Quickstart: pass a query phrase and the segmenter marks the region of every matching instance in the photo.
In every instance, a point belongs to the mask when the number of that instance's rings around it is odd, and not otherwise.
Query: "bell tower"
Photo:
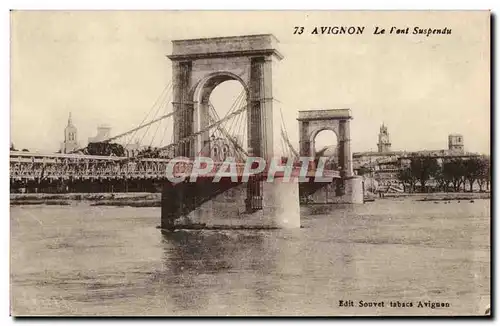
[[[64,130],[64,141],[61,147],[61,153],[70,153],[75,150],[78,149],[77,134],[77,128],[73,125],[71,111],[69,114],[68,121],[67,125]]]
[[[378,148],[378,152],[381,153],[390,152],[391,150],[391,146],[390,137],[387,128],[383,123],[380,128],[378,139],[378,145],[377,143]]]

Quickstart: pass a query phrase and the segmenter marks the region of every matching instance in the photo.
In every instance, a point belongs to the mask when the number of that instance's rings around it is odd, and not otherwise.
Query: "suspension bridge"
[[[141,122],[129,130],[100,141],[101,148],[111,145],[125,150],[107,155],[91,155],[89,146],[78,149],[69,154],[46,154],[10,151],[10,169],[11,189],[33,189],[44,192],[116,192],[139,191],[162,192],[162,229],[172,229],[181,224],[199,225],[226,224],[225,218],[232,216],[231,224],[248,226],[295,227],[300,226],[299,197],[310,197],[326,187],[327,195],[340,202],[362,202],[361,183],[352,173],[349,131],[350,110],[323,110],[299,112],[300,149],[296,150],[289,139],[280,101],[273,97],[272,69],[283,57],[277,49],[278,40],[271,34],[173,41],[173,53],[168,56],[172,63],[172,78]],[[193,162],[196,157],[210,157],[219,165],[231,156],[241,165],[250,157],[260,157],[268,161],[279,155],[283,161],[298,160],[300,156],[314,157],[314,139],[318,132],[329,128],[339,136],[339,170],[323,170],[335,180],[329,184],[309,182],[301,184],[297,182],[285,184],[279,179],[272,183],[265,182],[262,174],[253,176],[246,182],[226,178],[215,184],[208,178],[199,178],[196,183],[189,182],[171,183],[166,174],[168,165],[175,157],[183,157]],[[220,84],[229,80],[240,81],[243,89],[224,116],[220,116],[210,100],[210,94]],[[311,164],[309,173],[315,173],[316,165]]]

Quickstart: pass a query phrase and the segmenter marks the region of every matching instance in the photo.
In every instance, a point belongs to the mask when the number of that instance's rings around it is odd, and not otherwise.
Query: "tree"
[[[160,150],[156,148],[151,148],[153,147],[149,146],[145,148],[138,152],[137,156],[143,157],[146,158],[159,158],[160,156]]]
[[[118,156],[121,157],[125,156],[125,150],[123,146],[119,144],[115,143],[110,143],[110,151],[111,151],[110,155]]]
[[[401,169],[398,173],[398,178],[401,183],[402,183],[404,192],[408,191],[409,192],[413,192],[417,180],[414,176],[410,167],[408,167]]]
[[[488,191],[489,189],[490,182],[491,176],[491,163],[488,159],[487,166],[486,183],[486,187]]]
[[[86,149],[86,154],[90,155],[109,156],[113,155],[114,156],[120,156],[120,157],[125,155],[125,151],[123,146],[119,144],[114,143],[100,142],[91,142],[93,143],[89,143]]]
[[[438,189],[441,191],[448,192],[448,186],[449,182],[446,177],[444,173],[443,168],[441,165],[436,172],[434,176],[434,178],[438,185]]]
[[[488,190],[489,188],[490,176],[490,162],[489,158],[485,156],[486,157],[481,157],[479,160],[479,170],[478,177],[477,181],[480,189],[478,190],[483,191],[483,186],[486,182],[487,188]]]
[[[465,165],[462,159],[451,159],[447,160],[443,163],[443,172],[445,179],[448,183],[452,183],[454,191],[458,192],[463,181],[463,178],[465,174]]]
[[[11,143],[10,147],[10,151],[17,151],[17,148],[16,150],[13,143]]]
[[[436,158],[426,157],[421,158],[412,158],[410,163],[410,167],[412,175],[420,182],[421,187],[421,191],[425,191],[425,186],[428,180],[436,174],[439,168]]]
[[[364,166],[361,166],[358,170],[358,174],[359,176],[363,176],[368,174],[372,171],[370,169]]]
[[[480,178],[481,174],[481,167],[482,163],[480,159],[478,158],[473,157],[464,162],[465,168],[464,178],[469,182],[470,188],[470,192],[474,191],[473,190],[473,186],[474,182]]]

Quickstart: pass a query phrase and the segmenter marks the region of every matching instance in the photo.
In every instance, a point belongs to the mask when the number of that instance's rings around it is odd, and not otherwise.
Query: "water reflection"
[[[300,246],[298,235],[293,232],[282,231],[179,231],[163,235],[164,256],[163,260],[164,268],[161,275],[157,275],[157,282],[165,285],[165,294],[171,307],[175,307],[174,311],[188,311],[195,314],[230,314],[234,315],[268,313],[287,310],[282,304],[282,296],[287,293],[296,293],[301,286],[299,278],[303,271],[303,267],[299,258]],[[234,300],[235,295],[239,298],[237,304]],[[297,241],[293,241],[294,236]]]
[[[273,268],[271,259],[260,259],[266,256],[264,252],[264,236],[257,232],[217,231],[203,231],[178,231],[164,234],[162,243],[164,252],[163,259],[163,270],[157,281],[165,286],[165,292],[170,306],[179,311],[190,311],[194,313],[203,313],[216,314],[217,310],[211,302],[221,300],[220,296],[234,288],[240,280],[239,276],[249,270],[259,270],[265,273]]]

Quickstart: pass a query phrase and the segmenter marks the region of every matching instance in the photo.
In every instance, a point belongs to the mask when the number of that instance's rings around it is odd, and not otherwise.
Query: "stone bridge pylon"
[[[274,140],[281,136],[273,126],[280,126],[280,121],[275,121],[278,116],[273,110],[274,101],[273,94],[273,69],[283,57],[278,50],[278,40],[271,34],[179,40],[174,40],[172,54],[167,57],[172,61],[174,124],[174,142],[180,142],[176,149],[176,155],[193,159],[210,143],[210,94],[220,84],[229,80],[240,81],[246,96],[246,103],[242,109],[247,118],[247,142],[245,150],[251,155],[269,161],[276,155],[275,146],[280,143]],[[200,179],[195,183],[188,184],[166,185],[163,192],[162,209],[162,228],[173,228],[172,220],[179,220],[179,215],[186,219],[186,224],[195,224],[205,226],[263,227],[294,228],[300,227],[300,215],[298,182],[282,183],[278,177],[274,182],[267,182],[251,177],[247,182],[238,182],[213,184],[209,181]]]
[[[271,158],[274,154],[274,135],[273,131],[274,119],[273,105],[275,101],[273,97],[273,69],[283,57],[277,49],[278,41],[272,34],[180,40],[173,41],[173,53],[167,57],[172,61],[173,85],[173,108],[179,113],[174,116],[175,120],[174,141],[179,140],[209,126],[209,100],[211,92],[220,84],[229,80],[239,81],[243,87],[247,99],[248,131],[248,147],[252,149],[255,156],[266,158]],[[209,140],[209,132],[205,131],[196,140],[179,146],[177,152],[177,156],[193,157]]]
[[[321,131],[328,130],[333,131],[337,137],[337,160],[340,171],[340,179],[333,180],[332,184],[304,184],[301,188],[301,194],[307,196],[311,196],[313,201],[317,202],[332,203],[364,203],[362,178],[354,175],[353,171],[350,135],[350,121],[352,117],[350,109],[332,109],[330,110],[320,110],[300,111],[298,119],[299,123],[300,147],[300,155],[315,158],[315,143],[316,137]]]

